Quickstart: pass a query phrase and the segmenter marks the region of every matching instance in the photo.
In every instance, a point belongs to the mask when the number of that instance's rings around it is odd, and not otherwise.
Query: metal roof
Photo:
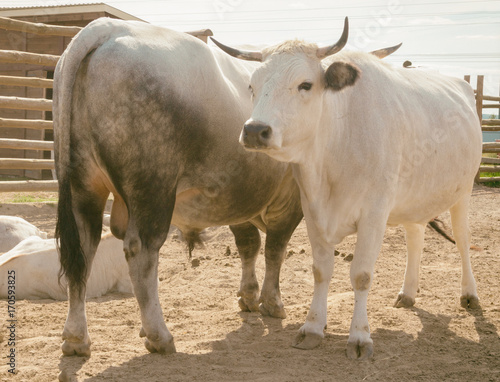
[[[71,1],[67,0],[70,4],[60,4],[56,1],[47,1],[44,6],[0,7],[0,16],[5,17],[17,17],[43,15],[54,15],[75,13],[106,12],[121,19],[128,20],[132,20],[145,21],[141,19],[104,3],[86,2],[87,3],[80,1],[71,3]]]

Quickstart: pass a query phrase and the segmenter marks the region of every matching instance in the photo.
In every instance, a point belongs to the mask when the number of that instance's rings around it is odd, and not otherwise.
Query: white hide
[[[391,67],[372,55],[358,52],[343,52],[321,61],[316,57],[316,47],[291,41],[275,49],[270,48],[264,56],[264,63],[252,76],[251,84],[254,95],[254,110],[248,124],[267,126],[266,141],[258,148],[248,145],[251,149],[263,152],[278,160],[292,163],[293,172],[301,190],[301,200],[313,252],[315,287],[310,312],[295,342],[296,347],[307,349],[317,346],[323,337],[327,318],[328,286],[333,273],[334,249],[346,235],[357,233],[357,243],[351,269],[351,281],[355,294],[354,313],[346,352],[350,358],[368,358],[373,350],[367,315],[367,296],[373,277],[374,264],[380,250],[386,225],[404,225],[407,234],[408,260],[404,284],[395,306],[412,306],[417,295],[419,266],[426,223],[446,210],[451,212],[453,229],[462,258],[462,307],[476,307],[478,303],[476,285],[472,274],[468,250],[470,240],[467,219],[468,202],[481,155],[481,133],[472,88],[464,81],[429,72]],[[326,70],[335,62],[334,68],[347,68],[360,71],[355,82],[340,91],[327,87],[327,79],[334,82],[355,77],[342,76],[340,70],[336,76],[326,77]],[[302,83],[311,83],[310,90],[303,90]],[[239,142],[246,145],[243,132]]]
[[[67,300],[66,279],[61,277],[61,285],[58,284],[58,274],[60,267],[55,239],[44,239],[34,236],[24,240],[11,250],[0,256],[0,299],[7,299],[8,276],[15,272],[15,293],[16,299],[44,299]],[[94,259],[90,276],[87,282],[86,298],[98,297],[110,292],[133,293],[132,286],[128,272],[128,266],[123,251],[123,242],[110,234],[105,234],[102,238]]]
[[[20,217],[0,215],[0,253],[6,252],[13,248],[23,240],[31,236],[36,236],[46,240],[47,236],[47,233],[41,231],[33,225]]]

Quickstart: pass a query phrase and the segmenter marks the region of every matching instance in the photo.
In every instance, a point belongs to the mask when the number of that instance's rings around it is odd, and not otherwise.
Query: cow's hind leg
[[[91,271],[92,262],[101,237],[103,211],[108,194],[107,190],[102,189],[94,191],[73,185],[72,207],[76,223],[79,239],[62,234],[60,238],[61,251],[68,250],[75,242],[80,243],[84,261],[86,265],[86,271],[82,276],[84,281],[87,281]],[[75,272],[71,270],[70,264],[66,268],[66,276],[68,283],[69,310],[62,336],[63,340],[62,351],[64,355],[90,356],[90,339],[87,327],[85,308],[85,300],[86,288],[85,283],[81,284],[76,281]],[[62,225],[70,226],[71,224],[61,216],[65,215],[60,211],[58,221],[58,231],[62,232],[66,228],[61,228]],[[60,192],[60,210],[67,208],[65,205],[63,193]],[[77,263],[77,259],[69,254],[68,263]],[[80,250],[79,248],[72,248],[73,253]]]
[[[413,306],[415,302],[415,298],[418,290],[419,273],[421,254],[423,249],[424,241],[425,225],[417,224],[405,224],[404,227],[406,231],[407,257],[407,262],[403,286],[398,296],[394,306],[398,308],[403,307],[408,308]]]
[[[295,228],[301,220],[301,213],[298,218],[287,221],[281,226],[268,226],[267,231],[265,249],[265,257],[266,267],[265,276],[262,288],[260,300],[260,311],[262,314],[278,318],[286,318],[286,313],[282,302],[279,284],[281,267],[285,257],[287,245]]]
[[[135,199],[131,202],[128,227],[124,239],[124,249],[134,290],[140,309],[142,325],[140,336],[145,338],[145,346],[151,352],[156,352],[164,354],[176,352],[173,339],[164,321],[158,293],[158,268],[159,250],[167,237],[175,201],[175,196],[165,197],[155,197],[150,193],[151,199],[145,202],[144,198]]]
[[[266,265],[265,276],[261,291],[260,302],[260,310],[262,314],[278,318],[286,318],[286,313],[282,302],[279,284],[281,267],[284,260],[288,243],[294,231],[304,216],[300,202],[300,192],[290,172],[285,177],[280,187],[281,191],[279,197],[273,200],[272,204],[267,209],[265,218],[266,226],[265,259]]]
[[[229,226],[235,237],[235,240],[242,263],[242,274],[240,288],[238,295],[240,298],[238,302],[242,311],[259,311],[259,286],[255,272],[255,263],[260,249],[261,243],[260,235],[258,229],[252,224],[247,222],[239,225]]]
[[[468,222],[468,209],[470,197],[470,194],[467,194],[450,209],[451,220],[453,232],[457,246],[461,256],[462,264],[462,278],[461,287],[462,291],[461,302],[461,307],[475,309],[480,307],[479,302],[476,284],[472,271],[469,252],[470,244],[470,234]]]

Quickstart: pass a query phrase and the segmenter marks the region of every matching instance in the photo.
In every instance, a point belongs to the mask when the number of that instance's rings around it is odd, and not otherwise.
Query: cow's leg
[[[399,308],[402,307],[408,308],[413,306],[415,302],[415,298],[418,290],[419,273],[421,254],[423,249],[424,241],[425,225],[417,224],[405,224],[404,227],[406,231],[407,257],[406,271],[405,272],[404,283],[395,303],[395,307]]]
[[[102,189],[101,192],[91,192],[74,186],[72,202],[74,214],[77,226],[81,245],[87,267],[87,271],[83,278],[87,281],[91,271],[92,263],[94,257],[101,237],[103,212],[108,193]],[[87,326],[85,302],[86,289],[85,285],[77,285],[68,277],[68,290],[69,310],[62,336],[63,341],[62,350],[63,354],[67,356],[75,355],[82,356],[90,356],[90,339]],[[63,240],[69,239],[61,237],[61,245]]]
[[[300,192],[290,169],[285,176],[281,185],[279,196],[275,198],[267,209],[265,218],[266,224],[266,233],[265,254],[266,270],[260,298],[260,310],[263,315],[267,315],[279,318],[286,318],[286,313],[281,299],[281,295],[279,286],[281,266],[284,260],[288,243],[294,231],[301,221],[303,217],[302,207],[300,201]]]
[[[468,209],[470,197],[470,194],[467,194],[450,209],[452,228],[456,243],[461,256],[462,264],[462,278],[461,287],[462,291],[461,302],[461,307],[475,309],[480,307],[479,302],[476,284],[472,271],[469,252],[470,244],[470,234],[468,222]]]
[[[327,300],[330,281],[333,273],[334,265],[334,246],[327,245],[317,234],[312,227],[314,224],[308,224],[308,232],[312,248],[313,258],[314,291],[313,298],[308,315],[307,315],[305,324],[301,327],[293,343],[293,347],[306,350],[311,349],[319,345],[324,337],[324,332],[327,322]]]
[[[242,311],[259,311],[258,300],[259,286],[255,272],[255,265],[261,244],[261,239],[258,229],[252,224],[247,222],[239,225],[229,226],[235,237],[235,240],[242,263],[242,274],[240,288],[238,295],[240,298],[238,302]]]
[[[130,276],[141,313],[142,328],[140,332],[140,337],[146,337],[145,346],[151,352],[156,352],[164,354],[176,352],[173,339],[164,321],[158,293],[158,268],[159,250],[167,237],[176,197],[167,197],[162,198],[151,194],[151,200],[146,201],[141,197],[131,202],[128,225],[124,240],[124,251],[128,263]]]
[[[354,290],[355,300],[353,318],[351,324],[348,342],[346,352],[348,357],[352,359],[365,359],[370,357],[373,353],[373,342],[370,336],[370,332],[367,313],[367,300],[369,291],[373,278],[374,265],[381,247],[385,230],[386,222],[386,218],[377,218],[375,215],[370,218],[366,218],[359,221],[356,247],[353,260],[351,264],[350,275],[351,283]]]
[[[295,229],[302,219],[302,212],[299,205],[299,209],[289,209],[280,221],[273,221],[268,224],[267,231],[265,249],[265,254],[266,270],[260,298],[260,310],[263,315],[267,315],[278,318],[286,319],[286,313],[281,299],[281,295],[279,286],[281,266],[284,260],[288,243]]]

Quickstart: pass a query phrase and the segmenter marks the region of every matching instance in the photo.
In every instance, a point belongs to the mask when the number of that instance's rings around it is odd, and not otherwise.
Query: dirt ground
[[[166,322],[176,341],[177,354],[164,356],[148,353],[139,334],[141,326],[139,312],[135,298],[117,294],[88,300],[87,315],[92,344],[92,357],[61,357],[61,335],[67,312],[67,302],[40,301],[17,301],[16,356],[17,375],[11,376],[7,370],[7,302],[0,300],[0,381],[56,381],[60,372],[67,380],[90,381],[435,381],[500,381],[500,282],[500,189],[477,186],[474,190],[470,215],[473,244],[479,248],[471,253],[482,309],[469,312],[460,307],[460,259],[456,247],[428,229],[421,267],[420,291],[413,309],[397,309],[392,306],[403,281],[405,262],[404,231],[400,228],[389,228],[378,261],[368,303],[368,314],[376,352],[371,360],[360,362],[347,360],[345,350],[353,306],[353,294],[349,280],[349,256],[354,250],[355,237],[349,237],[340,245],[328,301],[328,326],[323,344],[312,351],[303,351],[290,347],[295,333],[304,322],[313,293],[312,257],[304,222],[297,229],[288,247],[288,255],[282,269],[281,289],[288,317],[282,320],[239,311],[236,294],[239,287],[240,263],[232,236],[227,227],[212,228],[205,248],[194,251],[194,262],[189,260],[185,246],[175,233],[169,237],[160,254],[160,297]],[[55,203],[8,204],[9,194],[0,194],[0,214],[21,216],[53,236],[56,208]],[[263,279],[264,261],[261,255],[257,264],[259,281]],[[443,214],[442,218],[450,231],[449,215]]]

